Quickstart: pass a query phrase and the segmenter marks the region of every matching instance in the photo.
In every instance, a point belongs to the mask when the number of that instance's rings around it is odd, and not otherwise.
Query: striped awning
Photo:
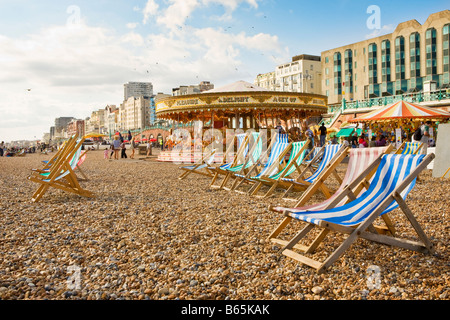
[[[349,122],[360,122],[381,121],[401,119],[426,119],[430,120],[435,119],[450,118],[450,113],[435,108],[431,108],[422,106],[404,101],[400,101],[391,105],[384,107],[363,115],[354,119],[349,120]]]

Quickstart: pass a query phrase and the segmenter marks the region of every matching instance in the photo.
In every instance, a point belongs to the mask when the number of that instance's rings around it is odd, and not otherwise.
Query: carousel
[[[321,95],[300,93],[271,91],[244,81],[239,81],[226,86],[196,94],[169,97],[156,102],[156,114],[159,119],[170,120],[178,124],[186,124],[201,121],[201,125],[204,130],[211,129],[225,130],[230,129],[254,130],[267,129],[273,129],[280,125],[295,139],[299,138],[300,130],[304,124],[313,125],[311,119],[319,118],[328,111],[327,104],[327,97]]]
[[[156,102],[156,114],[159,119],[172,120],[179,123],[187,123],[195,121],[202,121],[204,125],[211,128],[246,129],[275,128],[281,120],[287,129],[301,125],[301,121],[327,113],[327,97],[321,95],[270,91],[244,81],[239,81],[230,85],[196,94],[170,97]]]

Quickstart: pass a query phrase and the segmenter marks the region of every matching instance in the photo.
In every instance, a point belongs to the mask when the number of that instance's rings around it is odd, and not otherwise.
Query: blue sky
[[[171,93],[171,89],[183,85],[196,84],[203,80],[210,81],[218,87],[238,80],[253,81],[257,74],[273,71],[277,65],[290,61],[291,57],[302,53],[319,55],[323,51],[383,34],[392,32],[399,23],[414,19],[423,24],[430,14],[448,9],[448,1],[372,1],[350,0],[323,1],[229,0],[138,0],[130,1],[80,0],[62,1],[0,0],[0,89],[0,140],[39,139],[54,123],[54,118],[64,116],[89,117],[91,112],[111,104],[119,105],[123,98],[123,84],[129,81],[152,81],[155,92]],[[372,5],[379,6],[381,15],[381,29],[371,30],[365,25],[370,15],[366,9]]]

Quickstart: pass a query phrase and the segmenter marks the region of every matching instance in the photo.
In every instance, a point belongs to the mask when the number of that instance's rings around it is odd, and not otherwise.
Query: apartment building
[[[275,71],[258,75],[253,84],[263,88],[274,91],[292,92],[322,94],[321,85],[321,56],[308,55],[304,54],[293,57],[291,62],[283,64],[277,66]]]
[[[124,84],[124,101],[128,100],[131,97],[137,97],[144,96],[142,97],[149,99],[152,95],[153,97],[153,84],[150,82],[130,82],[126,84]]]
[[[422,26],[417,20],[412,20],[399,24],[393,33],[332,49],[321,53],[322,63],[322,80],[323,94],[328,96],[328,104],[340,103],[344,97],[347,101],[358,100],[422,91],[425,85],[434,84],[436,88],[445,88],[449,86],[449,44],[450,10],[446,10],[431,15]]]

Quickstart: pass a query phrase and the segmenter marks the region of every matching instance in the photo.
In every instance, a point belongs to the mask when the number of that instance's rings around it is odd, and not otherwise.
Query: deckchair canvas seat
[[[433,153],[426,157],[422,155],[383,155],[363,172],[362,174],[343,190],[342,194],[353,200],[343,205],[334,207],[332,202],[328,209],[311,211],[300,208],[285,209],[284,213],[288,217],[308,224],[290,240],[285,242],[285,246],[279,252],[316,269],[319,273],[323,272],[343,254],[358,237],[373,241],[425,253],[430,253],[434,250],[432,244],[406,204],[405,199],[414,186],[418,175],[435,158]],[[295,251],[298,242],[303,239],[315,227],[322,228],[325,232],[333,231],[343,234],[349,235],[334,252],[323,262],[316,261]],[[373,226],[374,220],[399,207],[403,211],[419,237],[420,241],[414,241],[406,239],[401,239],[377,233]],[[379,166],[367,190],[357,198],[352,192],[353,188],[365,178],[377,166]],[[343,199],[336,199],[334,203],[338,203]]]

